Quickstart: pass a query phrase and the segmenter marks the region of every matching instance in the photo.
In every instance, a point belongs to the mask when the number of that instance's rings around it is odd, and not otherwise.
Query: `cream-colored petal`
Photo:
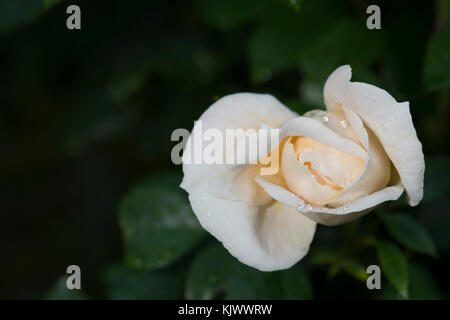
[[[264,189],[269,194],[276,200],[285,204],[291,207],[312,220],[325,225],[337,225],[349,222],[367,213],[379,204],[391,200],[397,200],[403,192],[403,187],[401,183],[387,187],[381,190],[346,204],[342,207],[334,208],[319,207],[307,205],[303,200],[293,193],[278,185],[270,183],[261,176],[254,178]]]
[[[290,136],[305,136],[341,151],[346,152],[361,159],[365,159],[366,155],[366,151],[359,145],[353,141],[342,137],[319,121],[308,117],[296,117],[298,118],[293,118],[284,122],[280,128],[280,140]]]
[[[304,149],[303,151],[299,151],[297,147],[299,145],[305,140],[310,139],[305,137],[300,137],[294,144],[295,151],[299,154],[299,162],[304,164],[309,163],[311,164],[311,168],[325,176],[342,188],[346,186],[358,176],[363,170],[365,166],[365,161],[347,153],[335,149],[322,144],[319,144],[316,148]]]
[[[339,207],[345,204],[345,203],[353,201],[363,196],[368,195],[384,188],[389,182],[391,175],[390,161],[379,141],[369,129],[369,133],[364,126],[360,118],[355,112],[348,108],[342,107],[346,119],[352,127],[354,131],[365,148],[368,151],[364,169],[351,183],[346,186],[337,199],[328,205],[332,207]]]
[[[348,185],[344,189],[337,199],[329,204],[332,207],[339,207],[347,203],[382,189],[387,185],[391,177],[391,165],[389,159],[377,138],[370,131],[369,136],[369,142],[368,157],[365,164],[365,167],[361,174],[357,177]]]
[[[339,109],[326,111],[319,109],[314,109],[307,112],[302,116],[306,117],[311,118],[318,120],[327,127],[336,133],[343,138],[350,140],[362,146],[360,139],[353,129],[353,128],[348,121],[345,113]]]
[[[256,206],[264,206],[273,201],[273,198],[269,195],[255,182],[254,178],[260,174],[261,165],[241,165],[241,166],[230,168],[227,173],[227,183],[235,197],[239,199],[246,204]],[[277,184],[284,183],[280,174],[267,176],[270,181]]]
[[[355,133],[358,138],[358,141],[363,145],[366,150],[368,150],[369,146],[369,139],[368,134],[361,119],[358,115],[358,114],[351,110],[351,109],[344,107],[342,107],[343,112],[345,116],[346,120],[340,120],[343,121],[347,121]]]
[[[220,131],[225,138],[227,129],[258,129],[262,127],[279,127],[281,123],[298,115],[287,108],[271,95],[264,94],[242,93],[237,93],[226,96],[217,101],[206,110],[195,124],[194,128],[187,142],[191,147],[195,146],[195,141],[201,140],[200,129],[203,133],[209,129],[215,129]],[[194,153],[190,149],[186,149],[183,155],[183,166],[184,178],[181,186],[187,191],[192,187],[198,183],[203,183],[211,177],[226,174],[227,168],[225,157],[234,151],[238,143],[234,144],[226,139],[224,139],[226,143],[223,155],[223,165],[215,164],[208,165],[204,164],[188,164],[185,159],[194,159]],[[194,151],[202,154],[203,149],[197,150]],[[204,149],[207,143],[203,143]]]
[[[222,199],[227,200],[237,201],[241,201],[241,200],[232,190],[232,185],[230,185],[229,180],[227,174],[223,174],[225,175],[219,175],[214,178],[215,179],[210,179],[208,182],[208,187],[212,196]]]
[[[413,206],[418,204],[423,196],[423,179],[425,166],[421,143],[418,139],[412,120],[408,102],[399,103],[386,91],[369,84],[357,82],[350,82],[351,76],[351,69],[349,65],[339,67],[329,77],[324,88],[324,98],[327,109],[332,110],[339,109],[343,106],[352,110],[358,114],[366,125],[373,131],[397,170],[407,193],[409,204]]]
[[[240,201],[231,201],[217,198],[210,195],[208,185],[204,184],[198,184],[191,190],[189,197],[192,207],[202,226],[220,241],[231,254],[244,263],[262,271],[271,271],[289,268],[305,256],[309,249],[315,230],[315,222],[297,213],[297,211],[279,202],[274,202],[268,206],[261,207],[249,206]]]
[[[323,205],[331,201],[336,198],[339,192],[328,185],[324,185],[319,183],[315,175],[311,172],[309,168],[298,161],[294,149],[293,144],[288,141],[284,146],[282,153],[281,164],[284,179],[288,188],[310,204],[319,205]]]
[[[297,214],[293,209],[268,197],[262,189],[252,181],[254,169],[251,165],[239,168],[231,165],[183,164],[184,179],[181,186],[188,192],[192,208],[203,227],[223,243],[230,253],[244,263],[264,271],[269,271],[289,268],[304,256],[307,252],[315,231],[315,222]],[[225,129],[255,129],[267,127],[278,127],[284,121],[297,116],[271,96],[254,94],[235,94],[223,98],[210,107],[200,118],[204,130],[211,128],[218,129],[225,134]],[[188,141],[192,141],[196,138],[191,136]],[[259,189],[253,190],[254,185]]]

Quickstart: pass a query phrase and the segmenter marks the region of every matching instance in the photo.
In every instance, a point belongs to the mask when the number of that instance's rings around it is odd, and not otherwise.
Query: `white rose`
[[[398,199],[405,189],[410,206],[418,205],[423,196],[424,155],[412,121],[408,102],[399,103],[384,90],[365,83],[351,82],[351,66],[341,66],[330,75],[324,86],[324,99],[327,111],[314,110],[300,117],[269,95],[242,93],[226,96],[209,107],[200,118],[204,129],[215,128],[223,132],[231,128],[256,129],[269,126],[280,129],[279,161],[281,170],[275,175],[265,176],[260,174],[261,163],[239,166],[225,165],[183,164],[184,179],[181,186],[188,192],[191,205],[202,226],[223,243],[230,253],[242,262],[263,271],[270,271],[288,268],[306,255],[315,232],[316,222],[327,225],[335,225],[345,223],[363,215],[382,202]]]

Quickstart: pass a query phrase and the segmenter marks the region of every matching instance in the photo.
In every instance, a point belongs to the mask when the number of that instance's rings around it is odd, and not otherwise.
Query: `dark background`
[[[395,274],[403,271],[394,264],[394,274],[383,280],[383,291],[368,291],[364,282],[365,265],[377,264],[381,253],[374,243],[380,238],[393,243],[407,261],[410,298],[449,298],[450,222],[449,190],[450,182],[449,136],[450,94],[450,11],[448,1],[415,1],[301,0],[117,1],[0,0],[0,196],[0,299],[69,298],[230,298],[397,298]],[[193,243],[183,248],[166,243],[173,234],[160,229],[147,238],[142,225],[135,227],[144,231],[139,243],[127,239],[134,227],[127,213],[133,205],[148,219],[152,229],[158,212],[172,213],[179,207],[166,209],[168,202],[178,202],[185,212],[189,209],[184,192],[177,192],[182,170],[170,162],[171,134],[175,128],[192,128],[193,123],[209,105],[226,94],[246,91],[272,94],[300,114],[312,108],[323,108],[322,87],[327,76],[341,64],[351,64],[354,80],[368,82],[384,88],[399,101],[410,101],[412,117],[426,156],[425,199],[418,207],[409,208],[403,200],[383,206],[358,221],[339,227],[319,227],[309,255],[292,270],[263,275],[253,270],[227,271],[210,261],[226,261],[238,269],[235,262],[213,238],[199,230],[179,236]],[[407,213],[430,236],[434,250],[414,250],[383,222],[383,216],[392,213]],[[65,288],[65,269],[70,264],[80,265],[82,272],[82,292],[68,292]],[[381,6],[382,30],[367,30],[365,8],[374,2]],[[71,3],[81,7],[81,30],[68,30],[66,8]],[[166,245],[172,248],[157,263],[135,246],[161,248]],[[287,283],[291,276],[306,290],[292,291]],[[135,195],[137,184],[154,193],[150,196]],[[249,288],[235,287],[247,281]],[[205,284],[201,274],[209,277]]]

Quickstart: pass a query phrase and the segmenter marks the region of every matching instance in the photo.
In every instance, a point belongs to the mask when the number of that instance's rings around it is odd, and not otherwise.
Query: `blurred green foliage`
[[[450,7],[448,1],[260,0],[131,1],[0,0],[0,141],[3,147],[0,169],[3,220],[0,226],[0,241],[4,249],[0,272],[0,298],[214,299],[310,299],[314,298],[427,299],[450,298],[450,205],[448,201],[450,192],[449,118],[450,114]],[[183,190],[179,188],[181,169],[170,162],[171,134],[175,128],[192,128],[193,123],[210,104],[226,94],[245,91],[271,93],[298,113],[323,106],[322,87],[327,76],[341,64],[351,64],[355,81],[366,81],[384,88],[400,101],[408,100],[415,125],[426,156],[425,197],[419,206],[410,209],[404,199],[383,205],[367,216],[349,224],[336,227],[319,226],[309,253],[300,263],[288,270],[264,273],[241,264],[198,224]],[[69,264],[79,264],[82,271],[82,292],[66,290],[64,272]],[[366,266],[378,263],[383,271],[382,289],[370,291],[366,288]],[[79,4],[82,12],[82,30],[70,31],[65,26],[68,4]],[[382,8],[382,30],[366,29],[366,6],[375,3]]]
[[[165,267],[188,252],[205,234],[195,217],[185,196],[180,188],[172,188],[180,184],[180,179],[176,179],[170,174],[163,175],[159,174],[143,184],[130,191],[121,204],[119,210],[119,223],[122,229],[125,242],[126,261],[137,269],[147,269]]]

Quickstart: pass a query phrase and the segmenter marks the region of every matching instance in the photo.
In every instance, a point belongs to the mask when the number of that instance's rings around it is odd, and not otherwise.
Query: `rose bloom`
[[[340,67],[329,76],[324,87],[324,99],[326,110],[312,110],[301,116],[290,110],[271,95],[241,93],[226,96],[209,107],[200,118],[204,129],[216,128],[225,134],[226,129],[242,129],[279,128],[280,143],[268,156],[273,162],[273,156],[279,156],[279,169],[275,175],[261,175],[262,162],[240,166],[223,164],[206,165],[183,163],[184,178],[181,187],[188,192],[191,205],[202,226],[220,241],[229,252],[243,263],[263,271],[270,271],[289,268],[305,256],[315,233],[316,223],[327,225],[336,225],[348,222],[362,216],[381,203],[398,199],[405,190],[410,206],[418,205],[423,195],[424,157],[412,120],[408,102],[398,102],[386,91],[366,83],[351,82],[351,68],[347,65]],[[226,150],[235,145],[225,145]]]

